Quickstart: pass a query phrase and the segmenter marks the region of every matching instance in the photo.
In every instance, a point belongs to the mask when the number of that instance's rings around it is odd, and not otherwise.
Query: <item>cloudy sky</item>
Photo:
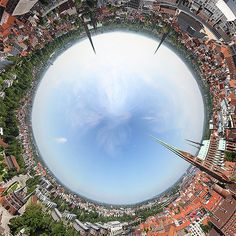
[[[90,199],[108,203],[135,203],[149,198],[163,191],[175,182],[183,173],[187,167],[187,163],[167,151],[154,142],[150,135],[160,138],[178,147],[194,153],[194,148],[186,144],[184,139],[192,139],[200,142],[203,126],[203,104],[201,95],[196,82],[185,64],[169,48],[162,46],[156,55],[152,55],[157,47],[158,42],[145,36],[126,32],[114,32],[98,35],[93,38],[97,53],[94,55],[88,40],[81,41],[62,54],[47,71],[37,91],[34,103],[32,115],[33,129],[37,144],[45,162],[59,180],[72,190]]]

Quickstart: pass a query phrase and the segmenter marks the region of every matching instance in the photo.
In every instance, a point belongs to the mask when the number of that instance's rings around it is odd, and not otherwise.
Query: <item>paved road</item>
[[[10,214],[9,214],[7,210],[5,210],[0,204],[0,215],[2,212],[2,219],[0,223],[0,225],[4,230],[5,228],[4,236],[5,236],[9,235],[10,231],[8,224],[11,218],[15,217],[13,216]]]

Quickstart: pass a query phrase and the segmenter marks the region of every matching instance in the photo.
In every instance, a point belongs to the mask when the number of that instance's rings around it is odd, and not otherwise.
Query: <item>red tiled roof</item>
[[[38,199],[36,195],[33,195],[31,198],[32,205],[33,204],[37,204]]]
[[[218,205],[222,198],[219,194],[214,191],[212,191],[211,194],[212,195],[208,202],[205,206],[206,209],[210,211],[214,210]]]
[[[213,217],[211,217],[211,220],[214,225],[220,229],[224,226],[227,221],[235,214],[236,210],[236,200],[231,196],[228,197],[220,202],[220,203],[213,213]]]
[[[169,231],[168,236],[174,236],[176,232],[175,226],[171,226],[170,230]]]
[[[2,26],[2,27],[4,30],[10,27],[14,24],[16,18],[12,16],[9,15],[8,19],[7,20]]]
[[[4,7],[6,7],[8,0],[0,0],[0,5]]]
[[[11,159],[14,166],[17,172],[21,171],[20,170],[20,166],[19,166],[17,161],[15,157],[16,156],[11,156]]]
[[[230,80],[229,83],[230,87],[232,88],[236,88],[236,80]]]
[[[8,143],[7,145],[1,138],[0,141],[0,147],[7,148],[8,147]]]
[[[2,193],[7,189],[5,187],[0,187],[0,193]]]

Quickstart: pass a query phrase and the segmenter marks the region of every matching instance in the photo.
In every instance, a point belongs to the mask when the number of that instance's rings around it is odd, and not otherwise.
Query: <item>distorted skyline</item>
[[[94,54],[87,39],[76,44],[59,56],[46,73],[36,93],[32,114],[32,122],[34,135],[42,157],[49,168],[60,181],[72,190],[90,199],[102,202],[116,204],[129,204],[145,200],[154,196],[170,187],[184,172],[188,166],[187,163],[161,147],[149,136],[152,135],[164,140],[178,147],[193,153],[197,150],[186,144],[185,139],[201,140],[204,117],[204,109],[201,95],[196,82],[188,68],[174,52],[164,45],[160,48],[157,54],[153,55],[158,42],[143,35],[124,32],[111,32],[92,37],[98,54]]]

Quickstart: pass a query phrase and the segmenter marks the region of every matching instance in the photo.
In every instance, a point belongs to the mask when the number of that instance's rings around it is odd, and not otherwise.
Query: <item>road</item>
[[[0,226],[5,230],[4,235],[5,236],[10,235],[9,232],[10,234],[10,230],[8,224],[10,220],[11,219],[15,217],[11,215],[11,213],[10,215],[6,209],[4,209],[0,204],[0,214],[2,214],[2,219],[0,223]]]

